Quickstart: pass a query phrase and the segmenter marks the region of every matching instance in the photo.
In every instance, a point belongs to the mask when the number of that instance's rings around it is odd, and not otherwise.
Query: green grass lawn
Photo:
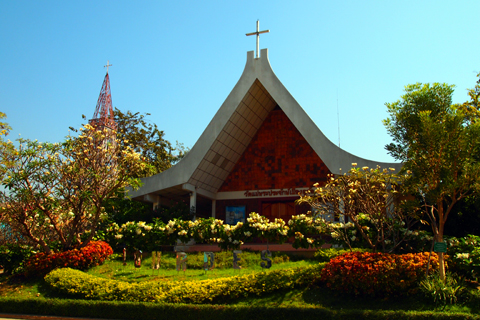
[[[159,270],[153,270],[151,266],[151,257],[149,256],[143,259],[141,268],[135,268],[132,260],[128,260],[125,267],[120,257],[116,256],[105,263],[89,270],[88,273],[94,275],[106,278],[130,282],[145,281],[157,281],[155,280],[170,281],[201,280],[242,275],[258,272],[317,264],[319,262],[312,259],[301,259],[278,253],[274,253],[272,258],[273,262],[271,268],[265,269],[261,267],[261,263],[260,254],[249,252],[245,252],[240,255],[241,259],[239,264],[242,268],[240,270],[231,268],[233,264],[231,254],[232,253],[226,252],[219,253],[215,255],[215,266],[212,270],[206,271],[203,270],[203,254],[199,253],[189,255],[186,271],[176,271],[176,263],[174,253],[168,252],[163,254]]]

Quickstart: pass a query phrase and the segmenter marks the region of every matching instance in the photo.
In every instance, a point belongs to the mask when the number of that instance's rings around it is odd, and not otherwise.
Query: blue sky
[[[387,116],[385,103],[399,100],[405,85],[418,82],[444,82],[457,85],[453,102],[467,101],[466,89],[474,87],[480,67],[479,19],[480,1],[252,1],[20,1],[0,0],[0,111],[7,113],[7,121],[13,128],[10,139],[19,137],[54,142],[62,141],[68,133],[68,126],[79,127],[83,122],[81,115],[92,118],[104,76],[107,59],[113,66],[109,69],[113,105],[123,111],[150,113],[149,120],[165,132],[167,140],[192,147],[237,82],[244,68],[247,51],[255,50],[255,37],[245,37],[246,33],[255,31],[257,18],[262,30],[269,29],[271,33],[260,36],[260,48],[268,48],[270,62],[276,75],[328,138],[343,149],[361,157],[381,161],[394,161],[383,148],[391,140],[382,123]]]

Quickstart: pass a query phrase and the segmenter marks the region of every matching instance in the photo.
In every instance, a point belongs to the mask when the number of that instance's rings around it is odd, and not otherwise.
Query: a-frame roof
[[[161,195],[167,197],[184,194],[195,190],[198,194],[214,200],[217,192],[255,135],[270,112],[278,105],[333,174],[340,174],[340,168],[349,169],[352,163],[356,163],[360,166],[374,167],[378,166],[400,169],[401,164],[378,162],[361,158],[347,152],[332,143],[320,130],[275,75],[268,60],[268,49],[262,49],[260,58],[254,58],[254,51],[247,52],[247,62],[242,75],[237,83],[194,146],[180,162],[171,168],[157,175],[142,179],[143,185],[139,190],[130,190],[129,195],[133,198],[146,201],[149,195]]]

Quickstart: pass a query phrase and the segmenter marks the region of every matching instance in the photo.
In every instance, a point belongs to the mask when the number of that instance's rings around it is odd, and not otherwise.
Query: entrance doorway
[[[292,200],[287,202],[266,202],[262,203],[262,215],[266,217],[271,221],[275,221],[275,218],[279,218],[286,222],[287,224],[290,219],[292,215],[295,215],[295,204]]]

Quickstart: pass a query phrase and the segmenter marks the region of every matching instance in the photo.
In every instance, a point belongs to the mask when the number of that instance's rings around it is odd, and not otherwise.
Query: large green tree
[[[445,84],[417,84],[405,86],[405,94],[398,101],[386,104],[390,116],[383,122],[394,141],[385,147],[394,158],[403,162],[403,170],[413,173],[409,183],[411,192],[422,199],[421,203],[430,220],[433,232],[438,242],[443,242],[445,224],[454,205],[473,191],[478,190],[478,184],[480,173],[480,124],[476,105],[472,102],[460,105],[452,103],[452,95],[454,91],[454,86]],[[444,253],[440,253],[440,277],[445,278]]]
[[[117,124],[117,130],[118,140],[121,146],[133,146],[134,150],[143,156],[150,165],[149,169],[140,173],[140,177],[150,176],[165,171],[180,160],[184,156],[187,151],[182,145],[177,143],[177,147],[173,147],[171,143],[164,138],[165,132],[158,129],[157,125],[149,122],[146,118],[150,114],[132,113],[131,111],[123,112],[116,108],[114,111],[115,120]]]

